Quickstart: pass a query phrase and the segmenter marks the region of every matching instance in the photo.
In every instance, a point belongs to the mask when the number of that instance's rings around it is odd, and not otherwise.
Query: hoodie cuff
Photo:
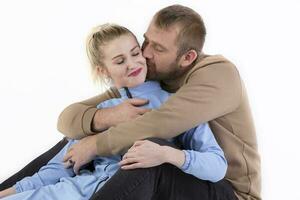
[[[185,171],[189,168],[191,161],[191,157],[190,152],[189,152],[185,150],[183,150],[183,151],[185,155],[185,161],[181,168],[181,170]]]
[[[98,109],[93,107],[92,107],[85,111],[85,112],[82,117],[82,129],[85,135],[88,136],[94,134],[96,133],[91,130],[92,125],[92,121],[94,116]]]
[[[20,193],[24,191],[21,184],[19,183],[21,182],[17,182],[13,187],[15,189],[16,193]]]

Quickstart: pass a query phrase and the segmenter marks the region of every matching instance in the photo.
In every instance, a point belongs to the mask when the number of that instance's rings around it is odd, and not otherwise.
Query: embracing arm
[[[99,104],[99,103],[109,99],[119,97],[118,91],[114,88],[111,88],[104,93],[81,102],[75,103],[70,105],[63,110],[58,119],[57,129],[67,137],[75,139],[79,139],[88,135],[95,134],[100,131],[109,128],[107,121],[104,121],[108,118],[103,118],[102,121],[96,119],[97,123],[94,123],[94,117],[99,118],[104,113],[95,107]]]
[[[97,135],[97,147],[98,155],[106,155],[117,154],[121,152],[125,152],[128,147],[132,145],[134,141],[152,137],[165,138],[172,138],[200,124],[217,118],[233,111],[239,106],[241,95],[241,81],[238,73],[234,65],[228,62],[223,63],[217,63],[210,66],[201,68],[194,71],[190,74],[181,88],[173,95],[157,110],[151,111],[136,119],[119,125]]]
[[[112,107],[98,109],[96,106],[100,103],[112,98],[118,98],[120,93],[114,88],[112,88],[101,95],[100,95],[81,102],[72,104],[65,109],[60,115],[59,117],[57,126],[59,131],[63,133],[66,136],[73,139],[81,139],[87,136],[99,133],[111,127],[124,122],[134,119],[151,110],[146,108],[138,107],[148,103],[148,99],[137,99],[139,98],[128,99],[124,101],[120,104],[116,106]]]

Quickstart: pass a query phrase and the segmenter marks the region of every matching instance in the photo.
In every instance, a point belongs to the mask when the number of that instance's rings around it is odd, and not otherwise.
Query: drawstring
[[[126,92],[127,97],[131,99],[132,98],[133,98],[128,88],[129,87],[124,87],[124,88]]]

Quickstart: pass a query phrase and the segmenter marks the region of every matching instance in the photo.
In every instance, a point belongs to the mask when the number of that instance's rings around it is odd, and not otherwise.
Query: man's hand
[[[80,167],[88,163],[94,159],[96,155],[97,151],[96,142],[96,136],[98,135],[91,135],[93,136],[88,136],[82,139],[77,143],[72,146],[68,151],[68,152],[64,157],[63,161],[66,168],[73,167],[74,173],[78,175]]]
[[[134,143],[134,144],[123,157],[122,161],[119,162],[119,165],[121,165],[121,168],[126,170],[130,169],[141,168],[147,168],[157,166],[162,164],[166,162],[166,158],[165,154],[164,147],[157,144],[148,140],[144,140],[142,141],[138,141]]]
[[[122,161],[119,162],[119,165],[121,165],[121,169],[128,170],[130,169],[143,168],[155,167],[164,163],[169,163],[179,168],[181,168],[185,161],[185,155],[183,151],[169,146],[161,146],[155,143],[148,140],[144,140],[142,141],[138,141],[134,143],[134,144],[123,157]]]
[[[142,115],[147,112],[151,111],[151,109],[147,109],[138,106],[142,106],[148,103],[148,100],[144,99],[140,99],[134,98],[135,99],[130,99],[126,100],[120,104],[111,108],[109,108],[99,109],[96,113],[93,119],[92,128],[95,132],[100,132],[118,124],[124,122],[137,118],[137,117]]]

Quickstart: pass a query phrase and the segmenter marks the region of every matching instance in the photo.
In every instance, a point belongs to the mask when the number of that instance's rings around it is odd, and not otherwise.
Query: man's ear
[[[198,55],[198,54],[195,50],[191,49],[193,50],[190,50],[184,54],[182,56],[179,61],[179,65],[184,68],[189,66],[197,59]]]

